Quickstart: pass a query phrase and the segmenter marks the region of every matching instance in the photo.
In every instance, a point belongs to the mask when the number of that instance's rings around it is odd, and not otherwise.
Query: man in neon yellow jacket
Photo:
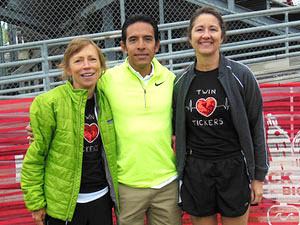
[[[181,214],[178,205],[178,191],[177,172],[175,166],[175,158],[172,148],[172,94],[175,75],[157,61],[154,57],[159,48],[158,31],[157,26],[150,17],[141,15],[128,17],[122,28],[122,38],[121,47],[128,56],[124,63],[109,70],[102,76],[98,84],[107,97],[111,107],[114,119],[117,138],[117,155],[119,190],[120,210],[118,221],[118,225],[134,225],[143,224],[145,215],[147,216],[148,224],[173,225],[181,224]]]

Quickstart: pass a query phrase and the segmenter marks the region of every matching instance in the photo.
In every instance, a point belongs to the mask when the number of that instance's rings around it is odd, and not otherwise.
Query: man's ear
[[[160,44],[160,42],[159,39],[155,45],[155,52],[156,54],[159,50]]]
[[[122,41],[120,41],[120,44],[123,52],[126,54],[128,53],[127,48],[124,42]]]

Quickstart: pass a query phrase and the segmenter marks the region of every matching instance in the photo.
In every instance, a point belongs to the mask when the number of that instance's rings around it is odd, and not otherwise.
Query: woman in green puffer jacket
[[[60,86],[35,98],[30,109],[31,126],[34,134],[34,139],[27,152],[23,163],[21,175],[21,187],[24,193],[24,199],[28,210],[32,211],[32,216],[38,225],[46,224],[51,225],[65,224],[74,225],[94,225],[99,224],[112,225],[112,206],[118,209],[116,150],[114,123],[110,107],[106,97],[96,85],[100,76],[106,69],[104,56],[99,48],[92,40],[84,38],[76,38],[69,43],[65,52],[63,62],[58,66],[63,69],[63,79],[67,79],[66,84]]]

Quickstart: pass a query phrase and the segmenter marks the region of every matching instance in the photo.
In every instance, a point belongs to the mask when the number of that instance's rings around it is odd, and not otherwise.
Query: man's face
[[[147,70],[151,71],[151,62],[155,54],[159,49],[159,40],[156,44],[155,41],[154,30],[151,24],[144,22],[137,22],[132,24],[127,27],[126,34],[126,45],[121,41],[121,46],[123,50],[128,56],[130,65],[137,71],[143,75],[143,71]]]

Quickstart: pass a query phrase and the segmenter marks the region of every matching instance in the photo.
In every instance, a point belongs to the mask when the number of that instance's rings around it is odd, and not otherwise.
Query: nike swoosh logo
[[[160,83],[155,83],[155,86],[158,86],[164,83],[166,81],[164,81]]]

